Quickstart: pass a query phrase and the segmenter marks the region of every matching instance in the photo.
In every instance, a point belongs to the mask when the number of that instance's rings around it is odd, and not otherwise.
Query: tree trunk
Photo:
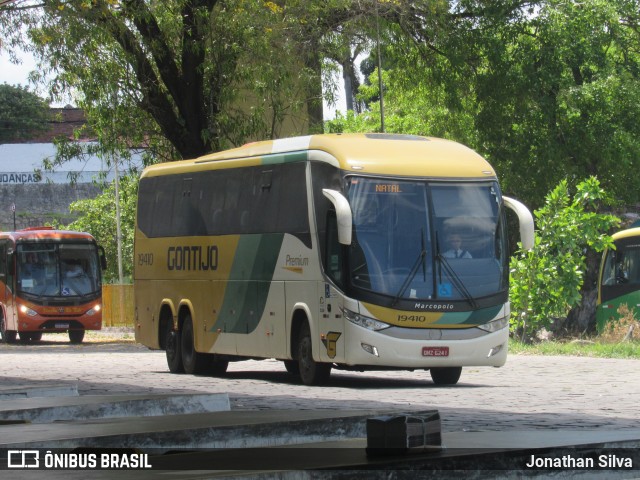
[[[581,289],[581,293],[582,299],[579,305],[571,309],[568,315],[564,326],[569,333],[579,334],[587,332],[594,332],[596,327],[595,314],[597,299],[597,280],[599,272],[600,258],[600,254],[588,248],[586,255],[586,270],[583,285]]]
[[[305,67],[315,74],[314,79],[307,83],[307,102],[306,100],[309,126],[308,130],[310,134],[314,134],[323,133],[324,128],[323,105],[323,98],[321,78],[322,71],[317,38],[311,37],[309,41],[312,46],[304,57]]]

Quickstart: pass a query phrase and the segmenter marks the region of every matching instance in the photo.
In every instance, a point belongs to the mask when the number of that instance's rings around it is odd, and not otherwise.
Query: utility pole
[[[376,1],[376,37],[377,53],[378,81],[380,101],[380,112],[381,132],[385,134],[384,110],[383,85],[381,67],[380,37],[379,21],[378,8],[378,4],[377,0]]]
[[[115,112],[117,108],[117,89],[113,96],[113,105],[112,124],[113,140],[112,161],[114,166],[115,176],[114,182],[115,188],[116,225],[117,258],[119,284],[122,285],[124,283],[123,276],[122,245],[121,218],[119,194],[119,171],[118,166],[119,160],[117,156],[115,147],[117,139],[115,120]]]

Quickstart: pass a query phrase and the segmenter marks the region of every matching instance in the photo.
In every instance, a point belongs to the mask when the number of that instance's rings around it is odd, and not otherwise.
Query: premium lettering
[[[309,258],[300,256],[296,257],[293,257],[287,254],[285,262],[286,266],[290,267],[294,266],[295,267],[301,267],[308,266],[309,264]]]
[[[218,248],[215,244],[211,246],[172,246],[168,248],[167,255],[167,266],[168,270],[187,271],[202,271],[217,270],[218,264]]]

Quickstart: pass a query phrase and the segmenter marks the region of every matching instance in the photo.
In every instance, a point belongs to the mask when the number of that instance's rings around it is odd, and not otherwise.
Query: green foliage
[[[444,87],[422,83],[414,83],[409,80],[405,71],[398,69],[383,72],[383,82],[386,87],[384,97],[385,132],[431,136],[451,139],[466,144],[475,143],[471,99],[467,99],[463,108],[447,104]],[[359,99],[370,104],[370,110],[358,115],[351,111],[344,115],[338,113],[335,119],[325,122],[325,133],[358,132],[379,132],[381,124],[380,102],[373,103],[371,99],[379,99],[379,90],[377,82],[372,79],[370,83],[360,88]],[[377,69],[371,76],[377,78]]]
[[[640,359],[640,342],[602,343],[595,339],[595,341],[583,340],[564,342],[547,341],[533,344],[529,343],[523,343],[516,340],[509,343],[509,354],[542,355],[552,355],[556,356],[560,355],[586,357],[629,359]]]
[[[14,142],[20,140],[27,140],[47,129],[49,120],[49,112],[47,103],[29,90],[19,86],[12,86],[5,83],[0,85],[0,144]]]
[[[65,227],[71,230],[91,233],[105,250],[108,267],[103,274],[105,283],[118,283],[117,247],[116,207],[115,200],[115,185],[113,181],[101,195],[93,199],[78,200],[70,205],[70,210],[80,215],[78,219]],[[122,243],[123,271],[126,280],[131,281],[133,270],[133,258],[134,230],[138,184],[137,177],[123,176],[119,182]]]
[[[520,16],[510,22],[500,22],[500,14],[484,17],[480,28],[469,33],[477,44],[480,57],[485,59],[474,78],[479,110],[476,125],[483,152],[502,174],[504,191],[517,192],[520,199],[533,206],[541,206],[543,195],[563,178],[575,179],[594,174],[601,180],[604,188],[617,199],[631,203],[637,202],[640,178],[632,177],[621,183],[619,172],[638,168],[640,145],[637,139],[640,134],[640,38],[637,34],[638,4],[636,0],[587,0],[582,2],[552,1],[538,2],[535,13]]]
[[[568,182],[564,180],[546,196],[545,206],[534,212],[537,223],[537,229],[534,248],[529,251],[521,251],[511,259],[511,286],[510,290],[512,314],[511,329],[523,337],[530,336],[543,327],[549,327],[553,318],[565,316],[572,307],[581,301],[580,289],[584,278],[586,249],[590,248],[598,252],[613,244],[608,232],[620,222],[616,217],[595,212],[601,205],[610,202],[596,177],[592,177],[577,184],[574,195],[569,192]]]
[[[350,12],[351,0],[336,0],[317,2],[292,1],[282,5],[269,1],[170,0],[161,2],[97,0],[56,0],[41,2],[23,0],[0,5],[0,25],[7,38],[4,45],[19,45],[32,51],[40,61],[34,80],[48,83],[50,95],[57,100],[72,94],[86,114],[91,128],[98,136],[104,151],[120,151],[120,157],[128,145],[144,145],[157,161],[190,158],[243,143],[250,139],[274,138],[312,128],[319,104],[321,124],[321,66],[323,37],[360,12]]]

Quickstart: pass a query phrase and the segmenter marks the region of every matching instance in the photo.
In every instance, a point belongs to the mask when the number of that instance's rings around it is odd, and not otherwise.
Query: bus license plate
[[[447,357],[449,354],[449,347],[422,347],[422,356],[427,357]]]
[[[69,323],[55,323],[55,328],[61,329],[65,329],[69,328]]]

